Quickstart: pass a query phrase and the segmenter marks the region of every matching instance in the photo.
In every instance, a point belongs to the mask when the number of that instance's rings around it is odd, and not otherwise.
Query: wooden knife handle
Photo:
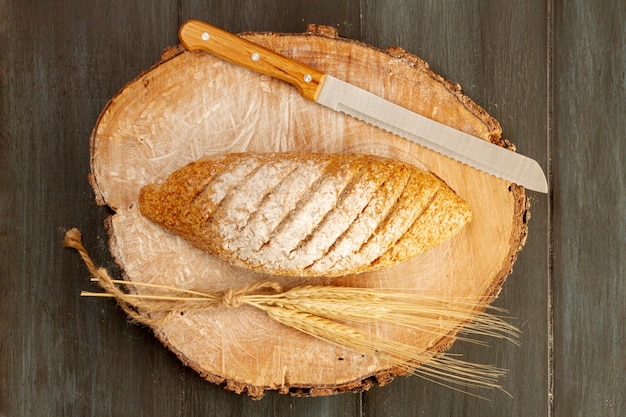
[[[230,62],[247,68],[259,73],[280,79],[295,86],[303,97],[316,102],[316,100],[325,75],[321,72],[233,34],[199,20],[189,20],[182,25],[179,30],[179,38],[183,46],[188,50],[201,49]]]

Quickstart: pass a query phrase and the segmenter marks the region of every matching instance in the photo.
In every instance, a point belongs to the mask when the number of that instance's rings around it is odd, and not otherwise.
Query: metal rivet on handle
[[[253,53],[251,56],[251,59],[254,61],[259,61],[260,57],[261,56],[257,53]]]
[[[308,83],[312,81],[312,76],[309,74],[305,74],[303,78],[304,78],[304,81]]]
[[[202,40],[207,41],[205,40],[209,40],[210,36],[209,33],[205,32],[204,31],[201,35]]]

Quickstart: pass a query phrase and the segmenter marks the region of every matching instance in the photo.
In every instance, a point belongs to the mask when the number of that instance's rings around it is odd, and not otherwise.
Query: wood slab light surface
[[[211,291],[240,287],[269,277],[226,265],[141,217],[136,203],[141,186],[165,180],[175,169],[209,154],[248,151],[362,152],[397,158],[434,172],[471,205],[473,222],[451,240],[401,265],[377,272],[330,279],[271,278],[287,288],[306,283],[396,289],[446,297],[464,297],[471,301],[490,300],[497,295],[525,240],[529,214],[523,189],[364,123],[301,98],[292,86],[232,65],[202,52],[187,52],[173,48],[165,52],[162,61],[123,88],[103,110],[91,137],[91,179],[98,203],[109,206],[114,212],[108,221],[111,250],[127,280]],[[320,395],[368,388],[375,382],[383,385],[402,372],[378,362],[376,358],[325,343],[271,321],[265,314],[244,306],[201,312],[188,312],[154,329],[155,335],[185,363],[209,380],[254,397],[261,397],[266,389],[299,395]],[[498,123],[460,91],[460,87],[434,74],[425,62],[397,47],[384,50],[340,37],[329,27],[311,26],[306,34],[245,33],[245,38],[377,94],[424,115],[478,137],[505,146]],[[457,328],[449,328],[436,337],[416,332],[388,335],[432,351],[442,351],[451,345]]]

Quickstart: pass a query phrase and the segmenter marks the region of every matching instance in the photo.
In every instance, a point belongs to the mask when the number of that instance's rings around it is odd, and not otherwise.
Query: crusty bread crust
[[[287,153],[235,153],[207,157],[191,163],[175,172],[162,185],[150,184],[141,189],[139,201],[141,213],[150,220],[181,236],[203,250],[231,264],[275,275],[298,276],[338,276],[369,271],[394,265],[438,245],[458,232],[472,218],[469,206],[435,175],[399,161],[371,155],[349,154]]]

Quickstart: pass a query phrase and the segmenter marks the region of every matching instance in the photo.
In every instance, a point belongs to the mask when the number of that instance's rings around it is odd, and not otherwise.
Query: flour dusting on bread
[[[151,184],[142,188],[139,201],[141,213],[150,220],[181,236],[208,253],[234,265],[275,275],[302,276],[338,276],[369,271],[398,264],[441,243],[459,232],[472,217],[468,205],[435,175],[400,161],[371,155],[351,154],[286,153],[238,153],[207,157],[191,163],[175,172],[162,184]]]

